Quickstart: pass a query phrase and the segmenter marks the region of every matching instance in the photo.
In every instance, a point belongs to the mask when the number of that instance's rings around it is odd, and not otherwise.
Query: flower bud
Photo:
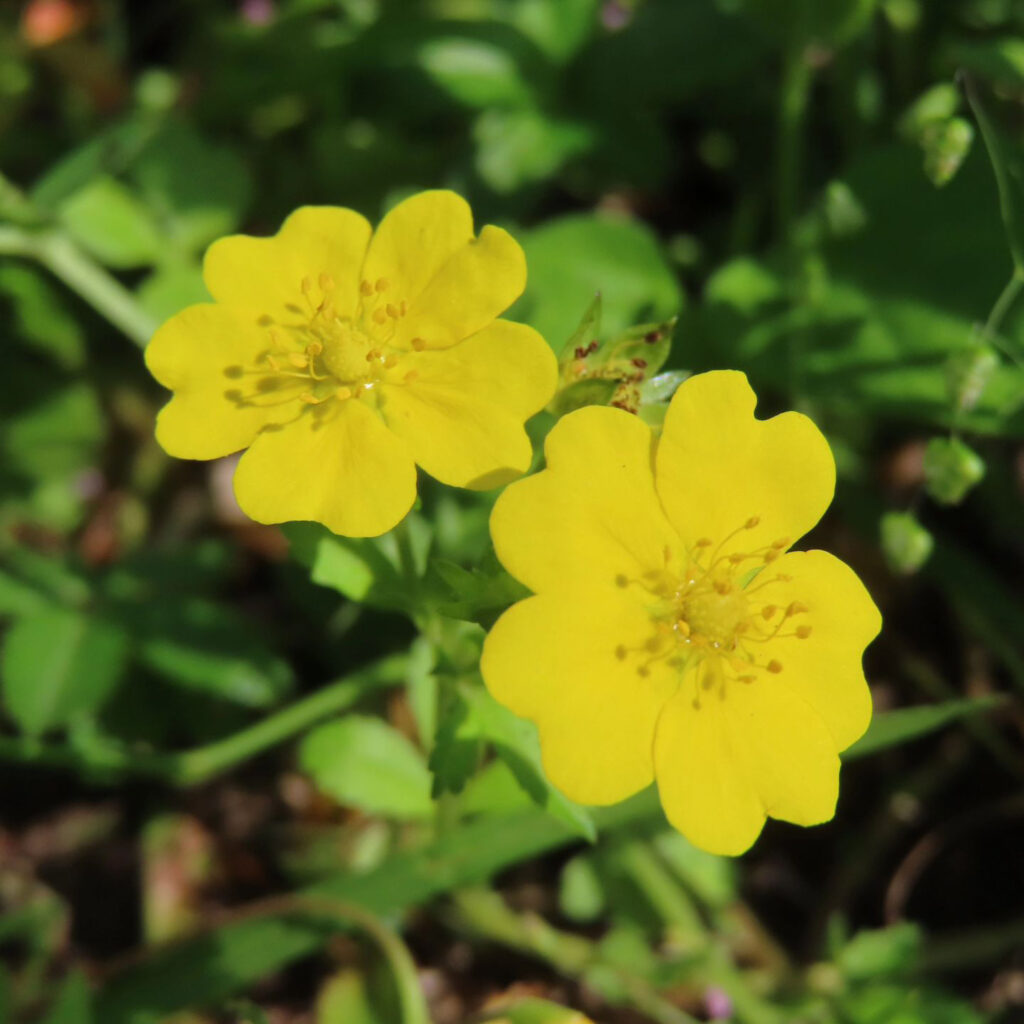
[[[966,495],[984,476],[985,466],[983,461],[974,451],[957,439],[949,438],[934,438],[928,443],[924,458],[925,487],[930,496],[939,503],[951,505],[960,503]]]
[[[882,548],[887,561],[894,572],[908,575],[917,572],[929,558],[934,545],[933,537],[917,520],[910,512],[890,512],[883,516],[881,523],[881,536]]]

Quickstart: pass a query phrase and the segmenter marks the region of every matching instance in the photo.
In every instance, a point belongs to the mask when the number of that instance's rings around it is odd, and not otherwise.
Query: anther
[[[667,544],[663,549],[663,558],[665,563],[667,564],[671,561],[672,553],[671,549]]]
[[[387,319],[387,315],[384,309],[377,309],[373,312],[372,317],[373,321],[379,325],[385,323]]]
[[[770,604],[763,607],[761,611],[762,617],[766,620],[772,619],[777,610],[777,606]]]
[[[660,647],[660,638],[656,635],[649,638],[645,641],[645,649],[650,653],[657,653]]]
[[[403,317],[407,314],[407,305],[406,300],[402,299],[400,303],[399,312],[399,316]]]
[[[637,673],[640,677],[645,678],[649,677],[650,671],[648,667],[642,665],[637,668]]]
[[[773,547],[764,554],[763,560],[765,564],[769,564],[775,561],[779,556],[779,551]]]
[[[368,363],[373,362],[381,358],[381,353],[375,349],[370,349],[366,354],[365,358]]]
[[[397,365],[399,361],[398,357],[393,354],[389,354],[383,361],[385,368],[391,369]]]
[[[394,304],[388,303],[385,308],[386,314],[393,319],[398,319],[399,315],[398,308]]]
[[[426,341],[422,338],[417,336],[411,339],[411,347],[416,351],[423,351],[426,346]]]
[[[787,617],[805,613],[809,610],[806,605],[798,601],[794,601],[789,604],[786,610],[786,615]]]
[[[808,638],[812,632],[812,627],[809,625],[800,625],[795,630],[796,638],[804,639]]]
[[[615,649],[615,655],[618,660],[622,661],[626,659],[627,655],[627,651],[625,645],[619,644]]]
[[[737,677],[738,681],[742,683],[748,684],[752,683],[756,681],[756,676],[748,674],[744,674]]]
[[[619,573],[615,578],[615,583],[617,587],[624,588],[628,586],[629,581],[626,575]]]
[[[768,671],[774,674],[777,674],[781,672],[783,668],[782,664],[777,660],[774,659],[769,661],[766,667]]]
[[[304,276],[301,282],[301,288],[302,292],[308,294],[312,289],[313,283],[310,277]]]
[[[302,354],[292,352],[288,356],[289,360],[292,365],[297,368],[305,368],[308,364],[308,357]]]
[[[299,397],[302,402],[309,405],[317,405],[321,403],[321,399],[318,399],[309,392],[304,392]]]
[[[647,364],[646,360],[638,357],[631,360],[633,366],[639,369],[646,368]]]
[[[695,547],[700,548],[706,548],[712,546],[713,542],[710,538],[703,537],[696,541]]]
[[[753,516],[748,519],[744,524],[744,528],[749,530],[755,528],[759,525],[760,521],[760,516]]]
[[[323,353],[323,346],[321,342],[317,341],[314,341],[307,345],[305,350],[306,354],[312,357],[316,357]]]
[[[790,544],[790,538],[786,537],[781,537],[772,542],[771,547],[780,550],[786,547]]]
[[[685,620],[681,619],[676,622],[676,628],[682,636],[689,638],[691,634],[691,629],[688,623]]]
[[[720,595],[726,595],[732,591],[732,587],[729,582],[722,580],[716,580],[713,585],[714,590]]]
[[[352,397],[352,389],[346,386],[339,386],[335,392],[335,397],[341,400],[344,400]]]
[[[388,289],[390,283],[387,278],[378,278],[374,286],[377,293],[381,293]]]
[[[729,563],[733,565],[737,565],[743,562],[749,556],[739,553],[728,556]]]
[[[417,380],[419,376],[418,372],[414,370],[410,370],[405,374],[404,378],[404,382],[408,384],[412,383]]]
[[[336,282],[330,274],[326,273],[321,273],[318,278],[318,283],[322,291],[333,291],[336,286]]]
[[[369,281],[363,280],[360,284],[360,293],[364,296],[370,296],[373,292],[373,286]]]

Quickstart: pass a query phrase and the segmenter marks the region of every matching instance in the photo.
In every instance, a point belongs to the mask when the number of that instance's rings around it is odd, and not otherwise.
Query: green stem
[[[111,323],[141,347],[145,346],[159,324],[140,307],[134,295],[61,232],[53,230],[33,233],[11,225],[2,225],[0,229],[0,255],[13,255],[34,259],[45,267]]]
[[[1016,274],[1024,274],[1024,252],[1015,224],[1013,192],[1008,171],[1004,161],[1001,145],[994,125],[982,105],[970,75],[960,71],[958,76],[963,86],[966,97],[980,129],[993,170],[996,181],[1001,217],[1015,269]]]
[[[1024,288],[1024,270],[1015,265],[1013,274],[994,304],[982,329],[981,338],[987,341],[998,335],[1003,321]]]
[[[173,753],[136,751],[120,746],[97,746],[82,750],[22,737],[0,737],[0,760],[70,770],[112,784],[126,777],[143,777],[182,787],[194,786],[295,736],[321,720],[351,707],[369,690],[398,683],[405,677],[406,657],[396,655],[384,658],[335,683],[328,685],[261,721],[226,738],[191,750]]]
[[[791,46],[785,51],[779,102],[776,147],[776,229],[778,237],[785,242],[789,237],[799,204],[802,170],[803,132],[812,81],[812,68],[802,46]]]

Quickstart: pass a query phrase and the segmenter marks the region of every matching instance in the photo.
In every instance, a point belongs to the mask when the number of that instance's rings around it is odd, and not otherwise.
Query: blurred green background
[[[355,1024],[580,1021],[558,1003],[610,1024],[728,1019],[750,1024],[966,1024],[1024,1019],[1024,714],[1024,330],[1017,293],[1024,287],[1024,3],[1008,0],[252,0],[236,3],[33,0],[0,8],[0,871],[0,1020],[65,1024]],[[667,370],[744,369],[761,398],[760,414],[799,407],[829,435],[840,470],[837,502],[808,542],[843,556],[869,584],[887,623],[866,661],[879,719],[848,759],[836,821],[810,831],[771,822],[753,851],[734,863],[699,853],[667,827],[651,794],[597,813],[570,804],[543,780],[531,730],[485,701],[474,678],[482,629],[520,592],[497,568],[486,533],[490,495],[452,494],[428,483],[402,537],[349,543],[306,525],[274,530],[246,522],[231,498],[232,462],[176,463],[155,446],[152,421],[165,396],[145,372],[140,352],[158,322],[205,295],[199,268],[205,246],[227,232],[272,233],[297,205],[349,205],[375,220],[399,198],[431,186],[452,188],[469,198],[478,222],[508,226],[527,250],[529,285],[510,315],[535,325],[559,352],[600,291],[602,338],[678,316]],[[644,392],[656,403],[680,373]]]

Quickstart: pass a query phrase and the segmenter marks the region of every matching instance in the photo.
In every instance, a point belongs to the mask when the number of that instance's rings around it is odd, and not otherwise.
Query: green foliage
[[[375,718],[351,715],[318,727],[304,737],[300,750],[300,761],[304,769],[312,775],[318,787],[340,802],[371,813],[384,814],[401,819],[416,819],[430,816],[434,811],[430,796],[430,776],[423,758],[402,734]]]
[[[38,736],[53,728],[70,724],[81,715],[94,711],[106,701],[123,676],[128,658],[129,636],[120,626],[78,612],[57,608],[49,608],[23,616],[7,633],[0,662],[5,709],[29,736]]]

